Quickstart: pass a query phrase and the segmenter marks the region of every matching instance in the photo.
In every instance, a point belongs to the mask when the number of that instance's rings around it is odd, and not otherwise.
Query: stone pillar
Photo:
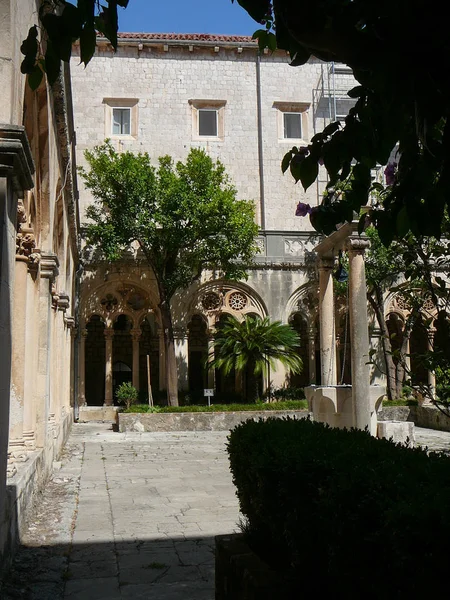
[[[11,388],[10,423],[9,442],[10,452],[25,445],[24,436],[24,428],[27,429],[27,436],[32,444],[34,440],[34,435],[32,419],[32,399],[28,397],[28,404],[26,408],[25,387],[26,359],[27,353],[26,342],[28,319],[27,307],[28,285],[28,270],[29,262],[34,263],[33,259],[35,247],[35,237],[32,229],[28,227],[26,211],[22,201],[19,201],[17,211],[16,263],[14,289],[14,315],[12,331],[12,355]],[[25,415],[28,422],[24,424]]]
[[[162,329],[160,329],[159,334],[159,391],[164,390],[166,385],[165,378],[166,361],[165,360],[165,352],[164,335]]]
[[[188,377],[189,364],[188,351],[188,338],[187,331],[183,328],[179,327],[174,330],[176,358],[177,360],[178,382],[178,386],[179,390],[188,390],[189,386]]]
[[[324,256],[319,258],[319,306],[320,328],[320,346],[321,368],[321,386],[332,386],[337,384],[336,367],[336,345],[335,322],[335,314],[333,284],[332,272],[334,267],[334,256]]]
[[[78,399],[79,406],[87,406],[86,397],[86,379],[85,375],[86,371],[86,355],[85,353],[86,339],[88,335],[88,331],[85,327],[81,331],[79,342],[79,401]]]
[[[310,325],[308,329],[308,351],[309,373],[309,384],[316,384],[316,332],[315,325]]]
[[[142,333],[140,329],[131,329],[132,343],[132,385],[139,391],[140,374],[139,371],[139,344],[140,338]]]
[[[214,332],[209,330],[208,335],[208,362],[214,358],[215,351],[214,350]],[[208,367],[207,372],[207,389],[215,389],[215,369],[211,367]]]
[[[357,236],[350,236],[346,243],[349,259],[349,303],[351,351],[352,383],[353,415],[353,421],[356,428],[363,429],[371,425],[370,388],[369,355],[369,346],[367,296],[364,257],[364,251],[370,247],[370,242],[365,238]]]
[[[9,446],[10,452],[14,452],[15,450],[24,446],[23,430],[24,408],[24,391],[25,359],[26,317],[26,290],[28,273],[27,256],[16,255],[16,263],[14,289],[14,316],[12,332],[12,358],[11,381],[10,414],[9,437]]]
[[[114,331],[111,327],[104,329],[105,343],[105,399],[104,406],[113,406],[113,378],[112,365],[113,343]]]
[[[8,440],[8,433],[10,418],[12,345],[12,325],[13,317],[16,313],[13,303],[14,289],[17,206],[17,197],[23,197],[25,191],[33,188],[34,184],[33,178],[34,166],[30,149],[24,127],[6,124],[13,110],[20,112],[20,102],[5,102],[1,103],[0,134],[0,572],[6,564],[11,553],[11,532],[6,489]],[[7,83],[14,66],[13,61],[3,60]],[[2,34],[7,40],[10,18],[2,20]],[[9,83],[3,91],[8,96],[14,86]]]
[[[435,400],[436,381],[435,372],[428,370],[428,384],[429,388],[430,400]],[[434,338],[436,331],[435,327],[430,327],[428,331],[428,345],[427,350],[432,352],[434,348]]]

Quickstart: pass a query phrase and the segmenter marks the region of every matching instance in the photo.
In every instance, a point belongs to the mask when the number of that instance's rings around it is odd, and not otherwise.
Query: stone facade
[[[71,404],[73,361],[72,338],[75,321],[75,275],[78,263],[78,215],[69,69],[64,69],[51,89],[44,83],[33,93],[20,71],[21,60],[20,45],[35,21],[39,2],[28,0],[0,0],[1,35],[0,40],[0,202],[1,218],[0,241],[0,462],[0,568],[8,562],[34,496],[43,486],[73,421]]]
[[[241,391],[243,381],[224,381],[219,374],[201,373],[201,357],[210,351],[215,327],[222,314],[230,313],[240,318],[252,313],[295,324],[302,338],[300,351],[305,365],[304,374],[293,379],[281,367],[269,375],[275,388],[289,381],[298,386],[316,382],[318,373],[318,280],[313,249],[320,238],[310,230],[309,220],[294,217],[296,203],[301,201],[317,206],[324,183],[324,173],[319,178],[319,182],[304,192],[288,173],[283,176],[280,167],[282,157],[292,146],[305,144],[332,117],[338,117],[329,86],[330,66],[315,59],[293,70],[284,52],[258,54],[256,43],[247,37],[156,34],[121,34],[117,54],[103,40],[87,69],[79,65],[79,58],[75,56],[71,65],[77,138],[78,163],[85,164],[83,152],[110,137],[117,150],[147,151],[155,164],[159,156],[169,154],[176,160],[185,158],[191,147],[201,147],[224,164],[240,197],[255,201],[257,222],[260,226],[259,251],[247,282],[238,284],[215,280],[212,274],[204,273],[200,282],[176,298],[172,304],[176,331],[180,390],[189,390],[214,387],[219,392]],[[164,386],[164,365],[163,348],[158,352],[161,330],[155,281],[144,264],[135,259],[121,265],[106,266],[86,258],[81,294],[80,356],[85,356],[86,369],[80,364],[80,403],[93,403],[91,389],[97,389],[95,403],[111,403],[111,379],[114,387],[122,377],[116,369],[118,363],[126,363],[130,378],[146,389],[142,348],[145,335],[141,330],[145,323],[152,331],[149,346],[153,393]],[[121,306],[120,299],[123,287],[129,286],[145,300],[145,309],[137,311]],[[122,353],[113,327],[121,313],[128,317],[128,351]],[[200,135],[199,122],[201,109],[212,110],[217,116],[215,135]],[[102,382],[90,383],[87,371],[100,357],[107,366]],[[106,342],[101,340],[93,351],[95,322],[91,318],[102,320]],[[338,351],[338,368],[351,364],[348,349],[342,343]],[[82,215],[92,199],[81,183],[80,205]],[[293,138],[285,118],[296,121],[301,138]],[[122,112],[127,118],[125,129],[113,125],[114,118]],[[344,82],[347,89],[355,83],[347,69]],[[132,331],[141,339],[132,352]],[[140,364],[140,375],[132,375],[132,364]],[[348,110],[352,103],[342,100],[339,109]],[[108,307],[106,300],[108,293],[115,303]]]

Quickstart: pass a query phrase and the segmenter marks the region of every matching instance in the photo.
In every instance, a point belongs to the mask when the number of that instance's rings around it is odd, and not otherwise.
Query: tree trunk
[[[249,361],[247,368],[247,378],[246,393],[247,399],[250,403],[254,403],[258,400],[259,396],[258,383],[258,378],[255,374],[255,366],[254,361]]]
[[[168,300],[165,297],[164,291],[160,289],[160,295],[161,301],[159,306],[160,308],[164,339],[165,353],[165,377],[168,406],[178,406],[178,379],[176,357],[172,318],[170,305]]]
[[[375,298],[370,294],[368,294],[368,299],[375,313],[377,321],[381,331],[381,340],[383,356],[385,364],[386,373],[387,394],[388,400],[396,399],[396,367],[392,355],[392,350],[388,328],[384,318],[384,306],[382,294],[382,290],[377,286],[374,286]]]

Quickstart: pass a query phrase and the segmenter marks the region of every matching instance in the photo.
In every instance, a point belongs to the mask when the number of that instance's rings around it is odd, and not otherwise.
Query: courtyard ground
[[[38,502],[12,569],[0,592],[1,600],[145,600],[214,600],[214,535],[235,532],[239,518],[238,505],[230,475],[225,447],[227,432],[145,433],[116,433],[104,424],[75,424],[57,469]],[[450,433],[417,429],[417,442],[434,450],[450,451]]]

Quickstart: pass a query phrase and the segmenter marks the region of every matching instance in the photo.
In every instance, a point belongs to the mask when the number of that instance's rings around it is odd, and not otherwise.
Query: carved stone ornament
[[[221,304],[221,298],[217,293],[213,292],[207,292],[201,299],[201,304],[205,311],[217,310]]]
[[[231,308],[236,311],[240,311],[244,309],[246,307],[247,303],[247,299],[245,295],[243,293],[239,292],[234,292],[229,296],[228,303],[230,307]]]
[[[284,239],[284,250],[285,254],[298,257],[303,255],[305,250],[303,242],[295,239]]]
[[[69,295],[62,291],[63,292],[59,292],[58,296],[59,296],[57,304],[59,310],[64,312],[69,308],[70,304],[70,299]]]

